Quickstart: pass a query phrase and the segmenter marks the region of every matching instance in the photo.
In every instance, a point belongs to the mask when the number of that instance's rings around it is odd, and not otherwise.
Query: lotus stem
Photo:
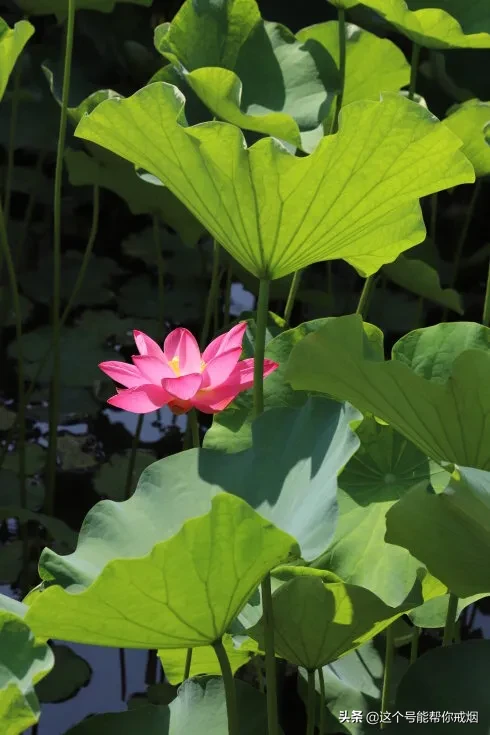
[[[53,515],[55,494],[57,435],[59,410],[60,372],[60,296],[61,264],[61,206],[63,163],[66,135],[74,34],[75,18],[75,0],[68,0],[68,11],[63,75],[62,96],[55,173],[54,197],[53,244],[53,283],[52,306],[53,354],[53,368],[49,409],[49,442],[47,464],[47,481],[45,509],[46,514]]]
[[[334,119],[332,129],[332,133],[336,133],[338,130],[339,118],[344,96],[346,69],[346,34],[345,11],[343,8],[338,8],[338,32],[339,54],[339,65],[340,89],[337,95]]]
[[[412,47],[411,67],[408,97],[410,100],[414,100],[417,79],[420,56],[421,48],[419,44],[413,42]]]
[[[285,327],[289,327],[290,320],[296,297],[299,287],[303,271],[304,270],[300,269],[295,272],[290,286],[283,318],[285,322]]]
[[[158,320],[161,338],[163,339],[163,335],[165,330],[164,309],[164,264],[161,246],[160,229],[160,223],[157,215],[153,215],[153,236],[155,248],[157,268],[158,288]]]
[[[205,309],[205,316],[200,339],[200,345],[201,353],[204,349],[208,340],[214,309],[214,305],[218,295],[219,277],[220,247],[216,240],[213,240],[213,260],[211,282]]]
[[[225,296],[224,309],[224,314],[223,325],[225,328],[229,326],[230,320],[231,297],[231,293],[233,274],[233,265],[230,263],[228,266],[226,274]]]
[[[490,326],[490,260],[488,266],[486,287],[484,300],[484,304],[482,318],[482,324],[487,327]]]
[[[315,670],[308,670],[308,681],[307,704],[307,726],[306,735],[314,735],[315,729],[315,707],[316,701],[315,678]]]
[[[192,661],[192,653],[193,649],[192,648],[188,648],[186,653],[186,657],[184,670],[183,681],[187,680],[190,677],[190,673]]]
[[[412,635],[410,653],[410,664],[413,664],[417,660],[418,654],[418,650],[420,634],[421,630],[418,626],[414,625],[412,631]]]
[[[356,314],[360,314],[363,320],[366,320],[368,315],[370,305],[375,288],[376,284],[376,278],[373,274],[366,279],[362,289],[358,304],[356,311]]]
[[[388,711],[391,699],[391,694],[392,674],[395,648],[394,643],[394,634],[393,625],[390,625],[386,630],[386,642],[385,659],[381,706],[381,712],[385,712]],[[381,722],[380,729],[384,729],[385,725]]]
[[[475,209],[476,203],[481,190],[481,179],[478,179],[474,185],[472,195],[470,200],[460,236],[457,242],[453,263],[452,272],[449,287],[453,288],[456,282],[463,250]],[[447,320],[448,312],[448,308],[446,307],[443,313],[442,321],[445,322]]]
[[[8,229],[10,214],[10,210],[12,183],[12,178],[14,166],[15,144],[15,138],[17,123],[18,112],[20,101],[20,86],[22,74],[22,57],[17,60],[13,76],[12,102],[9,129],[9,136],[7,158],[7,168],[5,184],[4,211],[5,228]]]
[[[278,715],[277,692],[274,629],[271,584],[270,574],[267,574],[261,584],[263,616],[265,652],[266,688],[268,723],[268,735],[278,735]]]
[[[18,448],[19,464],[20,505],[24,510],[27,506],[27,499],[25,469],[25,408],[26,402],[24,388],[24,367],[22,337],[22,319],[18,287],[15,269],[8,241],[7,230],[2,207],[0,202],[0,250],[5,258],[15,316],[16,337],[18,346],[17,365],[17,381],[18,387],[17,391],[18,407],[17,413],[19,428]],[[27,524],[19,522],[19,528],[22,545],[22,570],[20,584],[22,592],[26,594],[28,587],[28,570],[29,554]]]
[[[260,282],[258,299],[256,311],[256,331],[254,357],[254,416],[256,417],[262,413],[264,409],[263,384],[263,370],[265,350],[265,343],[268,312],[269,292],[270,280],[261,278]]]
[[[130,497],[131,493],[137,451],[139,446],[141,433],[144,419],[144,414],[139,414],[135,431],[133,438],[126,477],[124,497],[126,501]]]
[[[319,735],[325,735],[326,727],[325,728],[326,712],[326,702],[325,685],[323,669],[322,667],[318,667],[318,672],[320,688],[320,701],[319,724]]]
[[[457,609],[459,601],[458,597],[452,593],[449,593],[449,598],[446,619],[443,636],[442,646],[447,646],[453,644],[457,615]]]
[[[227,711],[228,721],[228,731],[229,735],[239,735],[240,729],[239,724],[235,683],[229,660],[221,639],[212,644],[219,662],[224,685]]]
[[[191,431],[193,447],[196,448],[200,448],[200,438],[198,418],[196,409],[192,408],[187,415]]]

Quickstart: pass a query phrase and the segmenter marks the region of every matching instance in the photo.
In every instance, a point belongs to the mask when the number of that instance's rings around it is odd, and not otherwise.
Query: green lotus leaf
[[[187,649],[166,649],[158,651],[158,655],[164,669],[166,679],[173,685],[180,684],[184,679],[185,664],[187,655]],[[210,646],[203,646],[193,650],[190,672],[190,678],[205,674],[210,675],[220,675],[221,671],[214,649]],[[250,640],[247,646],[236,648],[233,643],[233,637],[226,633],[223,637],[223,642],[233,673],[250,660],[254,654],[252,648],[256,646],[255,642]]]
[[[242,47],[234,72],[223,68],[214,67],[197,69],[186,74],[185,81],[206,105],[214,115],[239,127],[273,136],[288,142],[305,151],[312,152],[323,136],[323,121],[328,115],[331,105],[339,86],[338,72],[330,55],[320,45],[310,52],[308,45],[298,41],[290,31],[280,24],[264,22],[257,26]],[[275,74],[264,75],[261,69],[272,64]]]
[[[240,497],[277,527],[297,538],[305,558],[312,560],[323,552],[334,531],[336,516],[336,475],[356,450],[358,441],[349,424],[360,416],[349,407],[323,399],[313,399],[300,410],[274,408],[254,421],[253,446],[245,452],[225,456],[220,452],[208,450],[190,450],[155,462],[143,472],[134,495],[122,504],[105,500],[97,504],[88,514],[81,530],[77,550],[74,554],[62,557],[45,548],[40,559],[40,575],[46,584],[55,583],[70,590],[87,588],[99,577],[109,562],[149,554],[154,547],[178,532],[184,522],[209,511],[212,498],[223,489]],[[134,527],[134,518],[138,518],[138,534]],[[298,485],[302,486],[302,493],[298,496]]]
[[[40,710],[34,687],[53,667],[54,657],[50,648],[44,643],[36,640],[31,630],[22,618],[25,614],[26,607],[0,594],[0,721],[2,725],[2,732],[6,735],[19,735],[39,720]]]
[[[415,258],[400,255],[395,262],[383,266],[382,273],[395,283],[405,289],[426,299],[451,309],[459,314],[463,314],[460,295],[452,288],[442,288],[437,270],[426,262]]]
[[[91,155],[83,151],[66,150],[65,157],[70,183],[75,186],[92,185],[96,184],[112,191],[125,200],[132,214],[138,215],[143,214],[159,215],[163,221],[175,230],[186,244],[194,246],[203,232],[203,228],[176,197],[165,187],[153,185],[141,179],[127,161],[98,146],[90,146]]]
[[[410,488],[429,481],[429,462],[424,454],[390,427],[380,425],[373,419],[366,418],[357,430],[361,445],[339,477],[338,501],[339,505],[339,518],[334,537],[325,553],[313,563],[315,567],[330,570],[338,575],[346,582],[364,587],[378,596],[388,605],[395,606],[402,603],[414,585],[421,564],[406,549],[385,542],[386,522],[386,513]]]
[[[407,613],[414,624],[420,628],[443,628],[445,625],[449,601],[449,594],[444,594],[428,600],[422,605]],[[485,592],[480,594],[458,599],[457,612],[456,616],[458,619],[464,609],[475,602],[487,596]]]
[[[310,670],[317,669],[347,654],[372,638],[408,610],[422,602],[418,580],[402,605],[396,608],[385,605],[376,595],[362,587],[343,583],[324,583],[321,578],[310,574],[303,576],[298,576],[280,586],[273,594],[272,600],[276,654],[292,663]],[[259,646],[263,648],[263,619],[246,632],[258,641]]]
[[[26,615],[26,619],[38,636],[100,645],[139,648],[177,648],[210,645],[222,636],[267,572],[299,551],[294,539],[261,517],[241,499],[231,494],[219,493],[211,499],[211,509],[206,515],[188,520],[174,536],[155,545],[145,557],[114,559],[107,564],[91,586],[81,592],[69,592],[57,585],[50,586],[35,597]]]
[[[8,24],[0,17],[0,102],[4,94],[9,78],[18,58],[22,52],[27,42],[34,33],[34,28],[32,24],[25,20],[18,21],[11,29]]]
[[[399,503],[388,512],[386,521],[387,525],[386,541],[406,548],[426,565],[430,572],[444,583],[451,592],[462,598],[479,594],[490,593],[490,574],[487,562],[490,546],[490,473],[473,468],[461,467],[455,469],[445,490],[437,493],[429,486],[415,488],[404,496]]]
[[[75,696],[81,688],[87,686],[92,676],[92,669],[86,660],[73,651],[70,647],[60,644],[50,644],[54,655],[54,667],[48,674],[36,687],[36,693],[40,701],[52,703],[65,701]]]
[[[388,91],[397,91],[409,83],[410,67],[402,51],[390,40],[381,38],[353,24],[347,23],[345,27],[346,35],[346,72],[343,99],[343,106],[355,101],[369,99],[379,99],[381,93]],[[337,65],[339,64],[339,32],[337,20],[310,26],[299,31],[295,37],[308,48],[309,43],[314,49],[318,43],[331,55]],[[330,130],[332,119],[327,122],[327,129]]]
[[[490,716],[490,701],[487,696],[486,675],[490,653],[490,640],[469,640],[457,645],[436,648],[426,652],[410,667],[400,682],[392,710],[406,715],[385,728],[386,735],[410,735],[417,727],[422,726],[425,734],[434,735],[440,733],[458,735],[464,729],[477,735],[484,735],[488,730],[488,723]],[[417,713],[421,719],[417,725]]]
[[[361,411],[371,413],[388,423],[432,459],[485,469],[490,468],[490,445],[485,439],[487,428],[487,417],[490,412],[490,391],[487,378],[490,368],[490,329],[471,322],[445,323],[411,332],[395,344],[390,361],[384,361],[381,331],[371,325],[364,325],[358,314],[333,319],[321,330],[305,338],[292,352],[285,377],[295,389],[323,392],[340,400],[348,400]]]
[[[177,697],[168,706],[141,706],[125,712],[110,713],[92,716],[67,731],[66,735],[106,735],[115,731],[121,735],[133,735],[138,732],[148,735],[228,735],[228,724],[223,679],[210,678],[200,680],[188,680],[180,687]],[[234,684],[236,691],[238,715],[240,723],[240,735],[267,735],[266,697],[253,687],[240,680],[236,680]],[[277,735],[283,735],[280,728]]]
[[[55,14],[60,20],[66,17],[68,10],[68,0],[16,0],[17,4],[26,15],[44,15]],[[75,10],[89,10],[109,13],[113,11],[117,2],[122,3],[130,3],[140,5],[147,7],[151,6],[153,0],[75,0]]]
[[[472,166],[460,151],[461,141],[420,106],[391,92],[379,102],[359,101],[343,109],[339,134],[325,138],[310,156],[295,158],[274,138],[265,138],[246,149],[241,131],[227,123],[211,122],[185,129],[184,98],[177,88],[164,83],[152,83],[126,100],[106,100],[80,122],[75,135],[108,148],[162,180],[241,265],[260,278],[277,279],[316,261],[343,258],[365,276],[375,272],[385,263],[393,261],[400,253],[424,239],[425,231],[418,198],[446,187],[475,180]]]
[[[186,0],[171,22],[158,26],[155,31],[155,48],[176,66],[182,65],[187,71],[203,67],[223,67],[227,69],[234,69],[240,50],[253,31],[262,21],[256,0],[233,0],[215,3],[208,0]]]
[[[490,148],[486,140],[484,131],[490,120],[490,102],[483,102],[476,99],[472,99],[452,108],[443,123],[457,135],[463,142],[463,151],[473,165],[477,176],[486,176],[490,174]]]
[[[305,392],[294,391],[284,379],[288,359],[293,347],[307,335],[319,329],[326,324],[327,319],[319,319],[307,322],[299,326],[281,333],[270,340],[266,346],[265,357],[275,361],[279,364],[279,368],[270,375],[264,383],[264,410],[276,407],[296,408],[304,404],[308,397]],[[251,391],[247,391],[238,395],[228,407],[214,416],[212,425],[205,435],[203,443],[204,448],[215,449],[226,452],[235,452],[248,448],[252,441],[253,396]],[[246,353],[246,357],[254,357],[253,345],[251,350]]]
[[[486,0],[474,0],[470,3],[465,0],[363,0],[362,4],[371,8],[380,14],[403,34],[419,45],[436,49],[465,48],[490,48],[490,18]]]

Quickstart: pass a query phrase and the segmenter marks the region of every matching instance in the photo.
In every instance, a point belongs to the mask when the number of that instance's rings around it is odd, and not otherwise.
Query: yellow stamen
[[[180,375],[179,361],[179,357],[178,356],[174,356],[171,360],[168,361],[169,365],[177,377],[181,376]]]
[[[202,372],[203,372],[206,366],[206,363],[202,360],[201,359],[200,370]]]

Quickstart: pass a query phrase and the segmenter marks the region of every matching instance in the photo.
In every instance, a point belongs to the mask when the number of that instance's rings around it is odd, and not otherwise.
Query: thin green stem
[[[121,700],[125,702],[127,690],[127,675],[126,670],[125,649],[121,648],[119,650],[119,658],[120,678]]]
[[[420,56],[421,47],[417,43],[413,43],[412,48],[410,79],[408,97],[410,100],[414,100],[417,79]]]
[[[133,478],[136,459],[137,451],[139,446],[141,433],[144,419],[144,414],[139,414],[135,431],[133,436],[132,443],[126,476],[124,498],[127,499],[130,497],[132,488]]]
[[[490,326],[490,260],[488,265],[486,288],[485,293],[483,310],[482,319],[482,324],[485,326]]]
[[[7,159],[7,168],[5,184],[4,213],[5,227],[8,229],[10,214],[13,168],[14,170],[15,140],[18,112],[20,100],[20,85],[22,74],[22,58],[19,58],[16,63],[13,78],[12,101],[9,130],[9,137]]]
[[[467,211],[456,247],[453,262],[452,272],[450,280],[449,287],[453,288],[456,282],[464,246],[473,217],[478,197],[481,191],[482,179],[477,179],[473,189]],[[445,322],[447,320],[448,312],[448,308],[446,307],[443,313],[442,321]]]
[[[320,690],[320,701],[319,724],[319,735],[325,735],[326,729],[326,702],[325,683],[324,679],[323,668],[319,666],[318,671]]]
[[[268,314],[269,294],[269,288],[270,282],[266,279],[260,279],[259,292],[256,310],[256,331],[254,361],[254,415],[257,416],[261,414],[264,408],[263,391],[263,370],[265,350],[265,343]]]
[[[315,678],[315,670],[308,670],[308,681],[307,704],[307,724],[306,735],[314,735],[315,729],[315,707],[316,701]]]
[[[412,635],[410,653],[410,664],[413,664],[417,659],[418,655],[418,651],[419,641],[421,630],[419,627],[414,625],[412,631]]]
[[[219,662],[224,685],[227,711],[228,721],[228,735],[239,735],[239,723],[235,683],[229,660],[221,639],[212,644]]]
[[[254,666],[256,673],[259,690],[263,695],[265,691],[264,679],[261,664],[261,660],[259,656],[254,656],[253,661]]]
[[[225,328],[228,327],[230,320],[231,296],[231,291],[233,279],[233,265],[230,263],[227,269],[226,276],[225,290],[224,313],[223,325]]]
[[[362,289],[358,304],[356,311],[356,314],[360,314],[363,319],[366,320],[368,315],[370,305],[375,288],[376,282],[376,276],[372,275],[366,279]]]
[[[76,297],[83,282],[93,249],[97,233],[98,227],[100,206],[99,195],[99,187],[95,185],[93,191],[93,212],[91,228],[89,236],[78,275],[71,294],[60,320],[60,329],[64,326],[74,304]],[[27,403],[35,387],[38,378],[52,353],[53,347],[52,343],[38,364],[36,371],[25,393],[25,402]],[[0,455],[0,467],[1,467],[7,450],[9,441],[17,424],[18,418],[17,415],[16,420],[9,430],[6,443],[4,450]]]
[[[213,260],[211,282],[206,305],[204,322],[200,338],[200,345],[201,353],[204,349],[208,340],[214,309],[214,305],[218,295],[219,277],[220,247],[216,240],[213,240]]]
[[[194,448],[200,448],[200,438],[198,418],[196,409],[192,408],[187,414],[191,432],[192,438],[192,444]]]
[[[183,677],[183,681],[186,681],[190,676],[191,667],[192,661],[192,654],[193,650],[192,648],[188,648],[186,653],[186,657]]]
[[[392,673],[393,669],[395,647],[394,646],[394,632],[393,625],[390,625],[386,630],[386,643],[383,686],[382,690],[381,709],[382,712],[387,712],[389,709],[391,698]],[[384,724],[380,724],[380,729],[384,729]]]
[[[336,133],[338,130],[339,117],[343,101],[345,85],[346,67],[346,34],[345,11],[343,8],[338,8],[338,32],[339,54],[339,66],[340,88],[336,101],[336,106],[332,129],[332,133]]]
[[[445,646],[452,644],[455,636],[455,629],[457,617],[457,609],[459,601],[458,597],[452,593],[450,593],[444,630],[442,645]]]
[[[25,470],[25,408],[26,402],[24,388],[24,368],[22,334],[22,319],[18,287],[15,269],[8,241],[7,230],[2,207],[0,202],[0,248],[6,264],[15,316],[15,326],[18,349],[17,366],[18,393],[17,397],[18,403],[17,415],[19,427],[18,449],[19,461],[19,472],[20,504],[22,508],[27,508],[27,500]],[[22,559],[21,590],[25,593],[28,587],[27,581],[28,575],[28,537],[26,524],[19,523],[23,554]]]
[[[160,225],[158,215],[153,215],[153,236],[155,248],[157,268],[158,290],[158,318],[160,334],[162,338],[165,330],[164,311],[164,263],[161,244],[160,231]]]
[[[290,320],[296,297],[299,287],[303,271],[304,270],[300,269],[295,272],[292,279],[283,317],[285,322],[285,327],[289,326]]]
[[[274,634],[274,626],[272,600],[271,583],[270,574],[267,574],[261,584],[265,653],[266,686],[268,725],[268,735],[278,735],[278,715],[277,692],[275,651]]]
[[[61,245],[61,207],[63,164],[67,124],[75,19],[75,0],[68,0],[68,9],[63,77],[61,109],[55,172],[54,195],[53,246],[53,280],[52,303],[53,359],[53,369],[50,396],[49,411],[49,440],[47,464],[47,480],[45,510],[47,515],[53,515],[55,494],[57,434],[60,396],[60,334],[61,330],[60,317]]]

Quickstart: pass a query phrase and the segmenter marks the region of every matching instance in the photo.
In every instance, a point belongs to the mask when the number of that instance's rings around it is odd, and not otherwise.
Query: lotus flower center
[[[180,377],[179,358],[178,356],[175,356],[170,360],[167,362],[177,377]]]

